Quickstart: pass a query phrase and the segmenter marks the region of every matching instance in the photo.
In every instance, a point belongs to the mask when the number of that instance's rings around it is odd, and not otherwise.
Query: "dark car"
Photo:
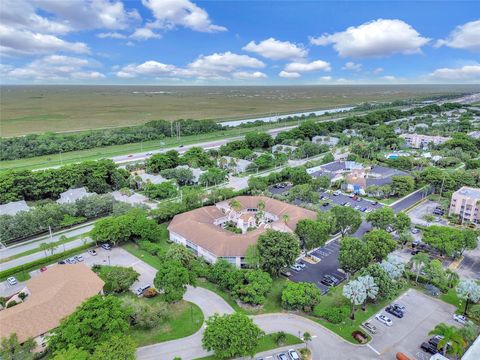
[[[411,255],[415,255],[421,252],[420,250],[412,250],[411,253]]]
[[[398,318],[403,318],[403,313],[399,308],[392,306],[387,306],[385,310],[386,312],[391,314],[397,317]]]
[[[437,335],[429,339],[428,343],[436,348],[438,352],[443,352],[443,348],[439,349],[438,350],[438,345],[441,339],[444,337]],[[450,348],[450,344],[447,343],[447,352]]]
[[[59,264],[66,264],[66,261],[64,260],[62,260],[57,263]]]
[[[437,354],[439,352],[435,346],[429,343],[425,342],[423,342],[420,347],[421,347],[422,350],[433,355]]]
[[[330,205],[328,202],[325,202],[321,205],[324,207],[326,207]]]
[[[337,284],[334,281],[329,278],[324,276],[321,280],[320,282],[325,285],[328,286],[334,286]]]

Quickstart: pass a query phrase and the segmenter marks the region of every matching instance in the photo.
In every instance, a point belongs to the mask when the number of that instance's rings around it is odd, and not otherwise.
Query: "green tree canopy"
[[[303,249],[309,250],[314,248],[319,247],[324,245],[329,236],[330,229],[330,225],[321,221],[319,221],[308,219],[301,219],[297,224],[295,231],[299,238]]]
[[[0,346],[0,358],[3,360],[33,360],[34,358],[33,350],[35,349],[36,345],[35,341],[33,339],[29,339],[21,344],[19,342],[16,333],[12,333],[9,337],[5,337],[1,339]]]
[[[264,334],[253,322],[248,316],[240,313],[234,313],[221,316],[216,314],[207,319],[206,324],[206,328],[202,340],[202,344],[205,349],[209,351],[214,351],[216,357],[222,359],[233,358],[243,356],[253,356],[260,337]]]
[[[96,347],[94,352],[90,360],[136,360],[136,345],[132,338],[128,336],[121,334],[116,334],[107,341],[102,342]]]
[[[380,229],[375,229],[365,234],[363,238],[366,243],[370,253],[375,261],[381,261],[386,258],[389,253],[393,251],[396,247],[396,242],[389,233],[384,230]]]
[[[295,261],[300,252],[299,242],[296,236],[289,233],[272,230],[269,229],[258,237],[257,245],[260,257],[260,267],[266,271],[273,275],[278,275],[281,268],[292,265]]]
[[[320,301],[321,296],[320,292],[318,288],[314,283],[298,282],[287,282],[282,292],[281,300],[282,302],[282,306],[286,309],[292,310],[296,310],[311,311],[315,305],[317,305]]]
[[[123,307],[120,299],[111,295],[105,296],[97,295],[85,301],[74,313],[73,313],[62,321],[50,338],[48,343],[49,349],[53,352],[66,348],[70,345],[83,349],[91,353],[95,350],[96,345],[109,340],[115,335],[127,332],[129,326],[128,323],[129,312]]]
[[[385,230],[387,227],[391,226],[393,227],[395,223],[395,215],[393,209],[390,207],[386,206],[376,210],[372,212],[367,215],[366,220],[371,223],[373,227]]]
[[[130,286],[139,278],[140,274],[131,267],[111,266],[106,266],[96,265],[91,269],[96,272],[105,283],[104,288],[105,293],[121,293],[129,290]]]
[[[154,284],[157,289],[164,291],[164,297],[167,302],[175,302],[181,300],[186,290],[186,285],[191,284],[191,278],[187,269],[183,266],[179,260],[164,260],[158,270],[154,280]]]
[[[331,209],[331,213],[335,216],[335,222],[336,231],[340,231],[342,236],[343,237],[347,235],[355,233],[358,229],[362,223],[362,219],[360,213],[350,207],[336,206]]]
[[[339,262],[342,269],[349,274],[353,274],[365,267],[369,264],[372,259],[372,255],[366,243],[358,238],[346,237],[340,240],[339,257]]]
[[[272,280],[269,274],[261,270],[247,270],[243,272],[243,280],[234,286],[233,292],[242,302],[257,305],[262,304],[266,301],[265,295],[270,291],[272,284]]]

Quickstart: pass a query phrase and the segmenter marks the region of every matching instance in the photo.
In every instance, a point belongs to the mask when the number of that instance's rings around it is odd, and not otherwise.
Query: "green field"
[[[17,136],[31,133],[80,131],[85,130],[126,126],[141,124],[152,120],[205,119],[225,120],[254,117],[272,114],[325,109],[365,102],[382,102],[401,99],[426,97],[433,94],[437,95],[458,92],[472,91],[476,86],[435,85],[389,85],[295,86],[273,87],[269,86],[247,87],[163,86],[39,86],[4,86],[0,87],[1,127],[1,136]]]

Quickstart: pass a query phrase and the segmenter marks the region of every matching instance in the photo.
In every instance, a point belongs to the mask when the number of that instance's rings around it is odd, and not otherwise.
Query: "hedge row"
[[[8,269],[0,272],[0,281],[4,280],[8,277],[18,273],[26,271],[29,272],[43,266],[48,265],[57,261],[60,259],[69,257],[70,256],[82,252],[88,248],[92,247],[92,244],[87,244],[59,253],[36,260],[32,262]]]

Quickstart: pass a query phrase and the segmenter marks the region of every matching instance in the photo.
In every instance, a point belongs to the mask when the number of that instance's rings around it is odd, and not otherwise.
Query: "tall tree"
[[[363,238],[366,243],[369,250],[372,255],[374,260],[381,261],[386,258],[388,254],[394,250],[396,246],[396,242],[389,233],[384,230],[380,229],[375,229],[365,234]]]
[[[246,315],[239,313],[234,313],[221,316],[216,314],[207,319],[205,329],[202,340],[202,345],[206,350],[214,352],[216,357],[221,359],[232,358],[243,356],[253,356],[260,337],[263,335],[263,331]]]
[[[107,341],[101,343],[96,347],[94,352],[90,360],[136,360],[136,344],[131,337],[121,334],[116,334]]]
[[[409,216],[405,213],[404,212],[400,212],[396,215],[395,219],[394,224],[395,231],[396,229],[398,233],[402,233],[405,232],[409,230],[411,225],[411,220]]]
[[[319,303],[321,295],[319,290],[317,286],[313,283],[301,282],[288,282],[285,286],[282,291],[281,299],[283,308],[291,310],[301,310],[307,312],[311,311],[315,305]]]
[[[382,261],[380,265],[392,280],[396,280],[401,277],[404,272],[405,266],[405,265],[402,259],[398,256],[391,254],[389,254],[386,259]]]
[[[416,272],[416,277],[415,282],[418,283],[418,278],[423,268],[430,260],[428,254],[423,252],[420,252],[412,256],[411,260]]]
[[[73,313],[63,320],[49,339],[48,345],[50,350],[54,352],[61,349],[66,348],[70,345],[83,349],[91,353],[93,352],[97,344],[110,340],[114,335],[127,332],[129,326],[127,320],[129,316],[128,310],[123,307],[120,299],[111,295],[105,296],[97,295],[85,301],[85,302]]]
[[[33,339],[29,339],[21,344],[19,343],[18,338],[16,333],[12,333],[9,337],[5,337],[1,339],[0,348],[0,358],[3,360],[34,360],[34,355],[33,351],[37,345]]]
[[[368,265],[372,259],[370,251],[365,243],[361,240],[357,238],[350,237],[346,237],[340,240],[339,257],[339,262],[342,269],[349,274],[353,274]]]
[[[329,236],[330,227],[329,224],[322,222],[309,219],[301,219],[297,224],[295,231],[299,238],[302,244],[302,248],[306,250],[310,250],[314,248],[319,247],[324,245]]]
[[[335,222],[336,230],[341,232],[342,237],[356,232],[362,223],[362,219],[360,213],[350,207],[335,206],[331,211],[335,218]]]
[[[467,312],[469,303],[477,303],[480,299],[480,285],[473,280],[467,279],[469,280],[461,280],[457,287],[457,296],[465,301],[464,315]]]
[[[357,279],[363,286],[365,290],[366,294],[365,300],[362,305],[362,310],[365,311],[366,309],[366,303],[368,299],[375,300],[377,295],[378,295],[379,288],[375,283],[375,281],[373,277],[369,275],[364,275],[366,276],[359,276]]]
[[[395,217],[394,210],[390,207],[386,206],[376,210],[372,212],[367,215],[366,220],[371,223],[373,227],[385,230],[390,226],[394,227]]]
[[[273,275],[278,275],[281,268],[292,265],[295,261],[300,252],[299,241],[295,235],[288,233],[273,230],[268,230],[259,236],[257,243],[258,250],[260,257],[260,267],[266,271]]]
[[[343,287],[343,295],[351,302],[352,308],[350,317],[353,321],[355,317],[355,306],[360,305],[366,300],[367,296],[365,288],[361,282],[357,280],[352,280]]]
[[[154,284],[157,289],[163,290],[165,299],[168,302],[175,302],[181,300],[186,290],[186,286],[192,282],[188,271],[178,260],[167,260],[161,263],[154,280]]]
[[[460,355],[463,351],[466,345],[465,341],[459,331],[457,327],[446,325],[445,323],[441,323],[436,325],[434,329],[428,333],[431,335],[438,335],[442,336],[437,346],[439,350],[443,348],[443,355],[446,356],[448,347],[449,345],[452,353],[456,355]]]

